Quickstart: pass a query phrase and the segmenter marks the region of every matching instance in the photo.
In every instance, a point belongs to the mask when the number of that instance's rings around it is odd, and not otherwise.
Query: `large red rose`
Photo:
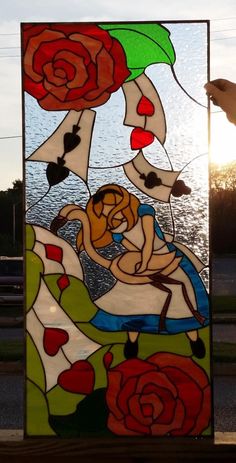
[[[24,89],[38,100],[41,107],[47,110],[79,110],[104,104],[109,98],[111,94],[119,88],[130,74],[126,64],[126,57],[122,47],[118,41],[110,36],[108,32],[93,24],[78,24],[45,24],[23,25],[24,73]]]
[[[132,435],[151,435],[162,436],[166,435],[177,436],[199,436],[209,425],[211,413],[211,393],[208,378],[203,369],[190,358],[168,353],[157,353],[146,360],[132,359],[125,361],[108,371],[108,385],[106,397],[107,405],[109,409],[108,428],[117,435],[127,436]]]

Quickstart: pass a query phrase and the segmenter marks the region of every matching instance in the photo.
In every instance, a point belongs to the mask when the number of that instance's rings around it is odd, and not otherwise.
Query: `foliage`
[[[211,187],[213,196],[215,192],[222,191],[222,190],[235,191],[236,189],[236,161],[232,161],[232,162],[225,164],[221,165],[214,163],[211,164]]]
[[[22,242],[23,236],[22,232],[23,222],[23,184],[21,180],[15,180],[13,183],[13,188],[10,188],[6,191],[0,191],[0,217],[1,223],[0,246],[0,255],[15,256],[22,255]]]
[[[173,46],[169,37],[170,33],[166,28],[159,24],[139,24],[131,23],[129,24],[103,24],[99,27],[108,31],[110,35],[118,40],[121,44],[125,51],[127,59],[127,64],[131,74],[126,81],[130,81],[140,76],[149,65],[157,63],[165,63],[171,65],[173,65],[175,61],[175,52]]]

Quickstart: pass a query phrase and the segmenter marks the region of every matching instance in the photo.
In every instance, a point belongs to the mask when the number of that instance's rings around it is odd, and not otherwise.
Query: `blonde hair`
[[[91,197],[87,204],[86,211],[90,224],[91,234],[90,238],[95,248],[101,248],[113,243],[112,234],[110,229],[114,229],[119,226],[120,221],[114,217],[120,211],[127,222],[127,231],[133,228],[133,226],[137,223],[138,217],[138,209],[140,202],[135,196],[122,187],[114,184],[109,184],[103,186],[97,191],[95,195]],[[77,236],[77,248],[79,252],[83,250],[83,230],[81,229]],[[114,206],[106,217],[103,213],[103,209],[105,205]]]

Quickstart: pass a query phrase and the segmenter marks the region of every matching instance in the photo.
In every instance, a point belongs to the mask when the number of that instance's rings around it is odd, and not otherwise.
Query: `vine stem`
[[[187,92],[183,86],[182,86],[177,77],[173,66],[170,66],[171,68],[172,73],[175,80],[178,85],[185,94],[193,101],[200,106],[206,109],[208,109],[208,107],[204,105],[199,102]]]
[[[25,211],[26,213],[29,212],[30,209],[36,206],[39,202],[43,200],[49,192],[51,188],[51,186],[49,186],[45,194],[40,198]]]

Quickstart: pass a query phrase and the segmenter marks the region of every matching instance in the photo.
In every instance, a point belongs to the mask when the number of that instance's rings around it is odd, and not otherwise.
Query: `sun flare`
[[[236,130],[235,126],[228,121],[224,113],[219,113],[211,116],[211,135],[210,152],[210,156],[211,162],[219,164],[226,164],[233,161],[236,161]]]

